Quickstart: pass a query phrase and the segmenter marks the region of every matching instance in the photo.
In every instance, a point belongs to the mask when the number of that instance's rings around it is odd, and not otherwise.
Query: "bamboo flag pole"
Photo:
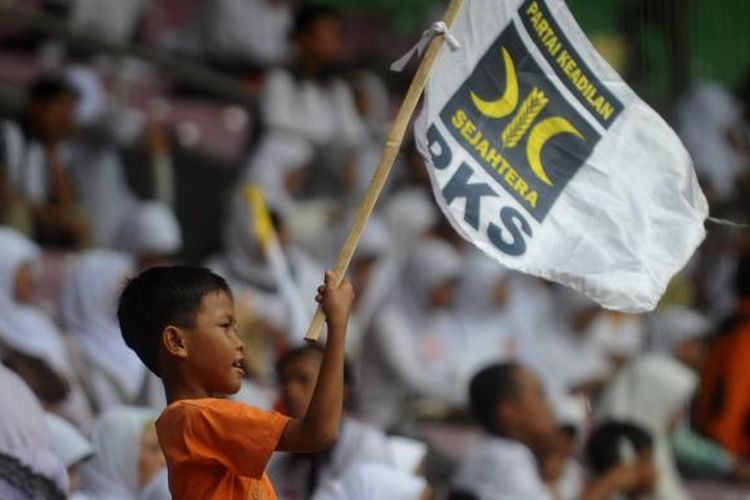
[[[425,86],[431,70],[444,43],[444,36],[435,36],[430,43],[421,61],[400,108],[391,131],[389,135],[377,169],[374,174],[363,200],[358,209],[353,223],[346,240],[340,252],[333,271],[336,285],[340,284],[345,274],[362,234],[390,172],[401,146],[407,128]],[[317,342],[325,319],[322,308],[318,306],[307,332],[305,339],[312,342]],[[442,20],[448,27],[452,25],[463,3],[463,0],[451,0]]]

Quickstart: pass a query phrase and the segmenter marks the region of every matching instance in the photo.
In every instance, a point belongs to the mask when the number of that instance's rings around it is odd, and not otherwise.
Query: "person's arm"
[[[337,288],[334,284],[335,279],[331,271],[325,274],[325,285],[320,287],[316,299],[324,307],[328,331],[327,342],[314,393],[306,414],[303,418],[293,419],[288,423],[277,446],[277,451],[285,451],[306,453],[322,451],[331,447],[337,441],[343,409],[343,382],[346,330],[354,295],[352,287],[348,280],[344,280]]]
[[[606,500],[616,493],[629,489],[639,481],[640,475],[638,466],[634,464],[620,464],[611,469],[601,477],[594,481],[587,489],[582,496],[582,500]]]

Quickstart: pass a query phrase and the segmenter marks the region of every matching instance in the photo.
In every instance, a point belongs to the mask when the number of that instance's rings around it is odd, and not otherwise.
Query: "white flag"
[[[653,310],[672,276],[684,266],[706,234],[703,226],[708,206],[699,187],[689,155],[674,132],[625,83],[593,48],[562,0],[466,0],[451,31],[461,44],[457,51],[442,50],[426,88],[423,109],[415,127],[418,146],[426,160],[437,200],[458,233],[505,266],[571,286],[608,308],[633,312]]]

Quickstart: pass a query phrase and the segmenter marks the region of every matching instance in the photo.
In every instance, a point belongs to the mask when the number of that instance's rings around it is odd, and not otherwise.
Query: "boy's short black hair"
[[[591,433],[585,448],[585,455],[592,470],[598,475],[604,474],[613,467],[622,462],[621,449],[623,442],[628,443],[636,453],[653,448],[653,439],[649,432],[640,426],[629,422],[609,421],[601,424]]]
[[[151,267],[129,281],[120,296],[117,314],[122,334],[126,344],[133,349],[144,364],[158,376],[162,376],[158,361],[159,347],[162,333],[167,326],[172,325],[188,328],[194,325],[195,317],[204,296],[217,291],[232,295],[229,286],[222,277],[204,268],[185,266]]]
[[[309,4],[302,6],[296,13],[293,28],[291,34],[292,40],[303,34],[318,21],[322,19],[338,19],[339,13],[336,9],[324,5],[316,4]]]
[[[497,418],[497,404],[503,401],[516,401],[519,396],[519,390],[517,378],[517,373],[521,366],[516,363],[512,362],[504,362],[490,365],[482,369],[472,377],[469,388],[469,397],[471,410],[474,417],[485,430],[492,434],[501,435],[505,434]]]

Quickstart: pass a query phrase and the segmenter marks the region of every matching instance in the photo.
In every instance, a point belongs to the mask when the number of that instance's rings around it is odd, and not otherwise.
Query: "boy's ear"
[[[166,352],[171,355],[180,358],[186,358],[188,354],[188,349],[187,332],[178,327],[169,324],[162,333],[162,344]]]

